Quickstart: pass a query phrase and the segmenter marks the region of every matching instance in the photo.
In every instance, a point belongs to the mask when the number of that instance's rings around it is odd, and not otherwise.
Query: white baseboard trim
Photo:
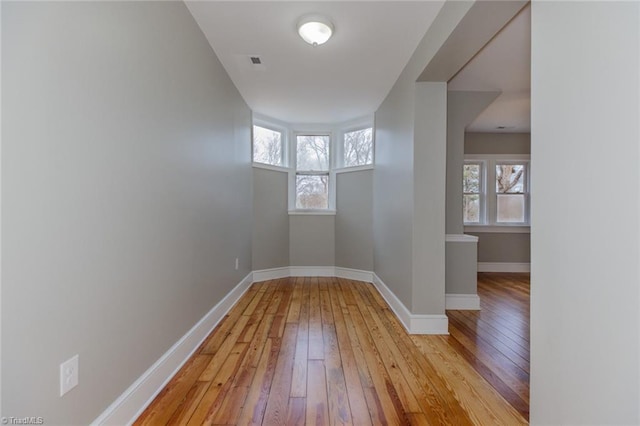
[[[178,371],[231,308],[248,289],[253,282],[253,273],[250,273],[237,285],[177,342],[146,371],[97,418],[93,421],[92,425],[131,425]]]
[[[496,262],[478,262],[478,272],[500,272],[519,273],[530,272],[530,263],[518,263]]]
[[[257,282],[278,279],[283,278],[291,276],[290,275],[289,267],[282,267],[278,268],[274,268],[270,269],[258,270],[253,272],[253,282]]]
[[[448,319],[446,315],[428,315],[412,314],[406,307],[378,276],[374,272],[373,277],[373,283],[405,328],[409,334],[448,334]]]
[[[289,276],[294,277],[330,277],[335,276],[335,267],[331,266],[289,266]]]
[[[348,268],[328,266],[292,266],[260,270],[253,271],[253,282],[257,282],[278,279],[288,277],[336,277],[366,282],[373,282],[373,272]]]
[[[480,297],[476,294],[445,294],[445,308],[448,310],[480,310]]]
[[[369,271],[359,270],[349,268],[335,267],[335,276],[341,278],[352,280],[367,282],[372,283],[373,281],[373,272]]]

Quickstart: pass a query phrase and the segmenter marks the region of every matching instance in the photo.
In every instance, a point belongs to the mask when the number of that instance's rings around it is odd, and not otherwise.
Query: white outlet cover
[[[71,358],[60,365],[60,396],[64,395],[76,386],[78,385],[79,377],[79,355],[76,355]]]

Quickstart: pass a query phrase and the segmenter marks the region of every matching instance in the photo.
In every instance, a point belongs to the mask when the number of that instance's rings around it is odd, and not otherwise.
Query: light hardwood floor
[[[481,273],[478,276],[478,293],[481,299],[481,311],[447,311],[450,335],[447,340],[450,345],[466,360],[515,408],[527,419],[529,418],[529,385],[530,283],[529,274]]]
[[[409,336],[372,284],[333,278],[289,278],[254,284],[141,416],[135,424],[243,425],[250,424],[277,425],[390,424],[509,425],[526,424],[526,419],[483,376],[483,371],[476,364],[485,359],[471,348],[470,338],[452,321],[452,336]],[[494,368],[493,364],[485,362],[486,368]]]

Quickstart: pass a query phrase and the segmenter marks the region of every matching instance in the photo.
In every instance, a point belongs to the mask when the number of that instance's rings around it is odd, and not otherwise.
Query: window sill
[[[530,233],[530,225],[464,225],[464,232],[479,233]]]
[[[253,168],[257,168],[262,169],[276,171],[288,173],[291,169],[283,166],[278,166],[254,162],[252,165]]]
[[[335,173],[337,174],[362,171],[371,170],[373,170],[375,165],[371,164],[369,165],[357,166],[338,168],[335,169]]]
[[[328,215],[336,215],[336,210],[289,210],[288,213],[290,215],[315,215],[319,216]]]

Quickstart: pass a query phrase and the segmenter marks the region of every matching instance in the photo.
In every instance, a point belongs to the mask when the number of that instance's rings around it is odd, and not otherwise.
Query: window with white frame
[[[477,224],[484,222],[482,217],[484,201],[483,181],[482,177],[483,171],[483,162],[469,162],[464,164],[463,175],[463,217],[464,223]]]
[[[529,226],[529,166],[530,162],[528,156],[497,156],[479,155],[477,156],[466,156],[463,171],[463,219],[465,225],[506,226]]]
[[[277,130],[259,125],[253,125],[253,162],[275,166],[285,166],[285,135],[283,131]]]
[[[254,117],[252,139],[252,157],[254,167],[272,169],[288,173],[288,205],[290,214],[335,214],[336,194],[336,174],[372,168],[374,160],[374,133],[372,117],[367,117],[332,126],[311,124],[308,128],[294,128],[284,123],[264,117]]]
[[[303,210],[325,210],[329,208],[330,153],[331,149],[331,138],[330,134],[296,134],[295,156],[296,160],[295,177],[295,208]]]
[[[365,128],[344,132],[342,148],[343,157],[342,166],[345,167],[353,167],[369,165],[373,164],[373,131],[372,127],[367,127]]]
[[[504,163],[500,162],[495,164],[496,207],[495,223],[512,223],[523,224],[528,222],[527,217],[527,204],[525,188],[526,180],[525,172],[527,168],[526,163]]]

